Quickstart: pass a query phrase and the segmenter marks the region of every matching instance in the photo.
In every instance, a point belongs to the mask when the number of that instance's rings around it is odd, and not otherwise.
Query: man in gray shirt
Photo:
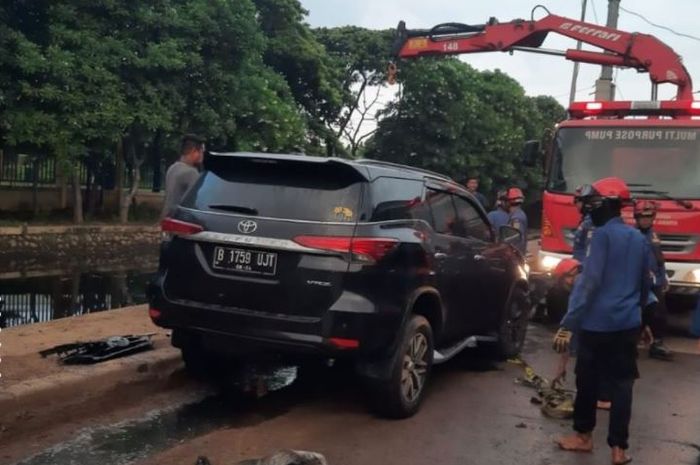
[[[161,218],[167,217],[173,214],[180,203],[183,197],[192,185],[199,178],[199,171],[198,169],[202,162],[205,149],[204,140],[192,134],[188,134],[183,137],[181,145],[181,154],[180,159],[171,165],[167,170],[165,182],[165,203]]]

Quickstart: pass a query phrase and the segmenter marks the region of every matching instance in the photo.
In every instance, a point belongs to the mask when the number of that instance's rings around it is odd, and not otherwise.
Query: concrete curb
[[[41,378],[26,380],[7,387],[0,392],[0,443],[13,436],[39,430],[53,418],[78,418],[99,409],[101,413],[126,402],[130,399],[162,390],[172,384],[171,375],[183,365],[178,349],[166,347],[94,365],[66,367],[65,371]]]

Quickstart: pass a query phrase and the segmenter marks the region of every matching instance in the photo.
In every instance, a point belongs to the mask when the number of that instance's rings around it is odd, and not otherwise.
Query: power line
[[[637,17],[641,19],[652,26],[665,30],[675,35],[682,37],[688,38],[700,42],[700,37],[695,36],[688,34],[678,32],[669,27],[658,24],[651,21],[641,14],[636,12],[632,11],[620,6],[621,10],[629,14]]]
[[[599,24],[599,20],[598,18],[597,11],[596,7],[595,0],[591,0],[593,14],[595,19],[596,24]]]

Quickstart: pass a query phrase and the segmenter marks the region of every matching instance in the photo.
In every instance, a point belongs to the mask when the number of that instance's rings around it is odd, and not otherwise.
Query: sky
[[[400,20],[405,20],[408,28],[428,28],[440,23],[455,22],[470,24],[483,24],[492,16],[504,23],[519,18],[529,19],[533,7],[539,3],[545,5],[553,14],[574,18],[580,18],[582,0],[461,0],[301,0],[302,5],[310,12],[307,21],[312,27],[330,27],[353,25],[375,29],[395,28]],[[501,53],[490,53],[462,55],[461,59],[479,69],[499,69],[518,80],[529,95],[552,95],[564,105],[568,105],[573,64],[562,57],[517,52],[512,55]],[[644,16],[651,21],[682,33],[699,36],[700,0],[621,0],[621,6]],[[700,41],[675,35],[670,32],[647,24],[643,20],[621,10],[617,29],[629,32],[641,32],[655,36],[670,46],[682,57],[691,75],[696,78],[696,87],[700,81]],[[616,76],[617,100],[649,100],[652,93],[648,74],[640,74],[633,70],[618,70]],[[582,64],[579,74],[577,100],[593,100],[593,86],[600,73],[600,66]],[[607,16],[607,0],[588,0],[586,22],[604,24]],[[555,34],[550,34],[542,47],[557,49],[576,48],[576,41]],[[675,86],[666,84],[659,87],[659,97],[666,100],[675,96]],[[545,13],[540,10],[536,14],[536,18]],[[599,50],[585,45],[584,49]]]

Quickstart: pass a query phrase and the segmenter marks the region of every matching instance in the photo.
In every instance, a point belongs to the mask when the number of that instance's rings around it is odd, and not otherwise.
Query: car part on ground
[[[152,334],[136,336],[132,335],[122,336],[114,336],[98,341],[80,342],[61,345],[48,349],[40,351],[40,355],[45,358],[50,355],[56,354],[62,364],[70,365],[83,364],[92,364],[126,356],[153,349]]]

